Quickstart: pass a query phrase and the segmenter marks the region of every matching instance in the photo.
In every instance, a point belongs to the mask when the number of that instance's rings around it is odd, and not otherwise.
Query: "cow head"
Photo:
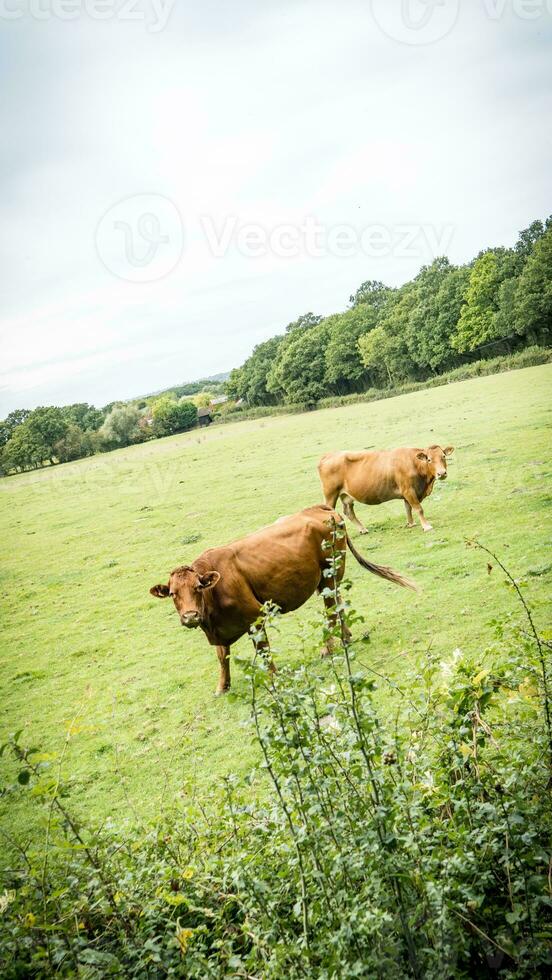
[[[437,445],[432,445],[426,449],[416,452],[416,460],[422,465],[425,475],[431,480],[444,480],[447,476],[447,457],[453,453],[455,447],[449,446],[443,449]]]
[[[200,573],[189,566],[181,566],[173,571],[170,576],[168,585],[155,585],[150,590],[151,594],[159,598],[172,598],[182,625],[188,628],[196,628],[201,625],[204,618],[206,592],[214,587],[220,579],[220,574],[214,570]]]

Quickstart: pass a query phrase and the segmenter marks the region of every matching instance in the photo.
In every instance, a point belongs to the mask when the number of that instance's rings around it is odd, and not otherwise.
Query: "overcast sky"
[[[306,311],[327,314],[346,308],[350,294],[368,277],[400,285],[439,253],[463,263],[487,245],[513,245],[519,229],[550,213],[552,14],[551,0],[319,0],[175,0],[85,0],[0,0],[1,338],[0,417],[14,408],[86,400],[99,405],[236,367],[257,344]]]

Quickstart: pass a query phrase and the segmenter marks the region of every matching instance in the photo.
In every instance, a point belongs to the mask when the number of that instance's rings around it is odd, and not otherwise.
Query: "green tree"
[[[516,255],[520,257],[523,264],[532,253],[536,245],[545,233],[552,225],[552,217],[548,217],[544,223],[540,220],[533,221],[530,226],[520,232],[515,248]]]
[[[70,423],[64,436],[55,444],[55,454],[60,463],[67,462],[87,456],[91,455],[98,450],[99,444],[97,433],[93,430],[88,430],[84,431],[76,424]]]
[[[197,422],[197,406],[190,401],[184,400],[177,402],[167,396],[163,396],[152,403],[152,413],[154,434],[159,437],[170,435],[191,428]]]
[[[90,430],[95,431],[99,429],[103,423],[104,419],[104,415],[102,411],[87,403],[77,403],[63,407],[62,411],[67,422],[78,426],[82,431],[86,431]]]
[[[393,290],[380,281],[374,280],[366,280],[349,298],[350,303],[355,307],[361,304],[367,303],[375,310],[381,310],[385,305],[389,297]]]
[[[378,311],[367,303],[363,303],[343,313],[329,317],[324,321],[329,331],[329,339],[325,354],[326,364],[325,379],[328,385],[333,387],[341,394],[360,389],[367,373],[361,358],[358,342],[359,338],[376,327],[378,320]]]
[[[399,367],[404,354],[404,347],[399,338],[387,332],[383,325],[379,325],[368,333],[363,335],[359,338],[358,345],[363,365],[370,374],[371,384],[375,387],[382,387],[391,386],[401,379],[402,373]]]
[[[513,306],[519,280],[519,276],[514,276],[501,282],[498,288],[498,295],[495,328],[496,333],[499,338],[505,338],[505,343],[508,344],[507,338],[511,338],[515,331],[513,321]]]
[[[13,434],[16,428],[24,422],[31,413],[30,410],[24,409],[16,409],[7,415],[5,419],[0,422],[0,447],[6,444]]]
[[[43,460],[48,459],[52,462],[56,461],[55,446],[58,441],[64,437],[68,427],[68,423],[61,408],[53,406],[39,407],[32,411],[25,423],[29,430],[37,447],[42,443],[43,449]]]
[[[312,327],[296,330],[290,333],[279,349],[278,356],[267,378],[267,389],[277,395],[282,394],[286,403],[314,404],[328,392],[325,380],[326,366],[325,352],[329,338],[329,330],[324,320]]]
[[[500,305],[500,288],[503,282],[512,277],[515,271],[515,253],[506,249],[493,249],[480,254],[472,266],[469,282],[465,297],[466,301],[462,308],[456,331],[452,338],[452,345],[459,352],[471,351],[479,347],[508,336],[508,329],[503,317],[498,316]]]
[[[379,368],[379,374],[386,377],[388,383],[392,385],[408,379],[416,378],[416,366],[412,359],[408,346],[408,328],[411,316],[416,307],[418,298],[416,282],[408,282],[393,293],[388,299],[380,313],[379,324],[383,330],[383,334],[374,343],[379,347],[383,363],[379,366],[374,364],[372,370]],[[365,360],[366,352],[363,356],[364,363],[368,366]],[[370,350],[369,346],[365,350]]]
[[[290,352],[301,336],[308,334],[322,322],[322,317],[309,312],[301,316],[287,325],[285,335],[280,340],[276,354],[266,376],[266,389],[275,402],[291,402],[295,400],[290,398],[289,391],[284,382],[284,376],[291,382],[291,363],[294,357]],[[314,389],[320,383],[323,377],[323,373],[318,372],[319,376],[316,380],[313,376]],[[298,366],[298,378],[302,373],[303,366]],[[324,331],[325,343],[327,342],[327,331]],[[294,385],[294,389],[297,394],[298,385]],[[316,402],[316,396],[309,401]],[[303,375],[303,380],[307,380]]]
[[[19,410],[6,420],[12,429],[11,435],[4,448],[4,466],[8,469],[25,469],[38,466],[47,460],[53,463],[57,461],[56,444],[66,435],[68,424],[63,409],[53,406],[41,406],[30,412]]]
[[[286,334],[296,333],[299,331],[304,331],[309,330],[313,327],[317,326],[323,319],[321,316],[313,314],[311,311],[302,315],[296,320],[289,323],[285,328]]]
[[[209,406],[211,401],[214,396],[212,392],[201,392],[192,397],[193,404],[195,404],[197,408],[205,408]]]
[[[432,264],[423,268],[415,279],[416,291],[416,300],[409,317],[406,332],[409,353],[415,365],[420,368],[429,368],[434,371],[450,368],[458,360],[458,356],[451,346],[451,339],[456,330],[469,280],[470,271],[467,267],[455,268],[445,256],[434,260]]]
[[[236,400],[243,399],[251,406],[257,406],[274,404],[278,400],[276,395],[267,389],[267,377],[277,357],[280,346],[284,338],[280,336],[276,336],[255,346],[251,355],[241,367],[232,371],[226,385],[226,391],[229,397]]]
[[[15,471],[40,467],[46,458],[43,440],[33,432],[27,421],[17,426],[7,444],[3,447],[1,457],[1,466],[4,473]]]
[[[352,309],[328,319],[330,327],[330,337],[326,353],[327,370],[326,379],[340,394],[362,389],[368,381],[373,381],[363,362],[358,344],[358,339],[376,327],[395,292],[380,281],[370,280],[364,282],[350,298]]]
[[[181,400],[179,403],[179,427],[177,431],[184,431],[193,427],[197,424],[198,414],[197,406],[188,400]]]
[[[226,392],[230,398],[237,400],[241,398],[245,398],[246,382],[246,366],[251,357],[246,360],[242,366],[232,369],[226,385]],[[257,350],[255,347],[253,353]]]
[[[437,295],[435,319],[430,321],[427,326],[430,366],[441,371],[446,370],[453,366],[457,360],[452,344],[452,339],[462,312],[470,279],[471,271],[469,266],[465,265],[453,268],[442,284]]]
[[[537,242],[532,253],[528,258],[521,274],[517,281],[512,306],[512,323],[516,333],[527,337],[529,343],[549,344],[552,337],[552,225],[546,231]]]
[[[114,405],[107,416],[99,432],[104,443],[111,447],[124,446],[142,440],[142,434],[139,427],[140,412],[137,407],[131,404]]]

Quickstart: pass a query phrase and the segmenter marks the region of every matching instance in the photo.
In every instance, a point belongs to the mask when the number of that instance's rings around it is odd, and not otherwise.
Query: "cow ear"
[[[451,456],[454,451],[454,447],[452,446],[447,446],[443,451],[445,456]]]
[[[149,589],[151,595],[160,598],[165,598],[169,596],[169,586],[167,585],[158,584]]]
[[[427,453],[423,451],[420,451],[416,453],[416,459],[420,460],[421,461],[430,462],[430,458],[427,454]]]
[[[198,575],[198,587],[205,590],[213,588],[217,584],[220,579],[220,575],[217,571],[213,570],[203,574]]]

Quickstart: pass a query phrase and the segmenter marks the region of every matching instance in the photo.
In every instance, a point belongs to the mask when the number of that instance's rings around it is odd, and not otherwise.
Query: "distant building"
[[[226,395],[220,395],[210,401],[210,406],[215,406],[223,404],[228,401],[228,396]]]
[[[212,415],[209,408],[205,407],[200,407],[198,410],[198,427],[204,427],[210,425],[213,421]]]

